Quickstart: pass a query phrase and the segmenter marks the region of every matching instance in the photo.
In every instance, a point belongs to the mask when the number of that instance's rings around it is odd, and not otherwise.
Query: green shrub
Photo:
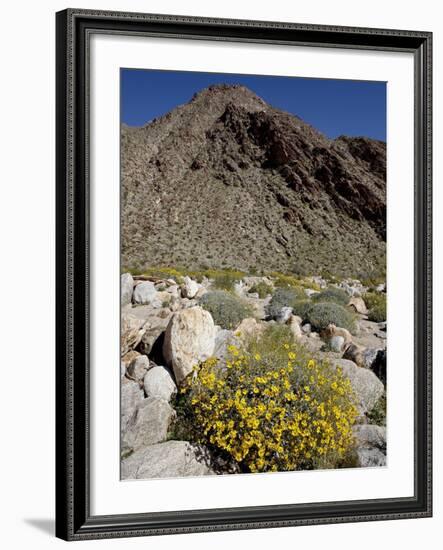
[[[220,368],[217,358],[211,358],[195,367],[192,375],[187,377],[180,392],[179,417],[184,416],[188,439],[209,447],[215,456],[230,457],[238,463],[242,471],[249,472],[285,471],[341,467],[355,446],[352,430],[357,414],[354,395],[349,379],[327,362],[314,360],[304,349],[296,345],[287,327],[270,327],[260,338],[247,341],[241,349],[231,344],[225,368]]]
[[[347,305],[349,301],[349,297],[347,293],[342,289],[334,287],[331,287],[324,290],[319,293],[312,296],[312,301],[316,303],[323,302],[333,302],[343,306]]]
[[[369,292],[364,295],[363,298],[368,309],[368,318],[370,321],[379,322],[386,321],[386,293]]]
[[[243,319],[253,316],[253,311],[251,307],[242,300],[226,290],[216,290],[208,292],[201,297],[200,303],[203,308],[210,312],[214,320],[215,324],[219,325],[223,328],[231,330],[237,326]]]
[[[306,301],[306,296],[304,291],[299,287],[289,287],[287,288],[277,288],[270,302],[267,307],[267,314],[273,318],[277,317],[283,307],[288,307],[295,308],[297,304],[299,306],[301,302]]]
[[[306,299],[302,300],[297,300],[293,305],[293,311],[294,315],[301,317],[304,322],[309,320],[308,319],[309,315],[309,311],[313,304],[312,303],[309,299]]]
[[[369,310],[368,317],[369,320],[375,322],[379,323],[385,321],[386,321],[387,314],[386,309],[386,304],[378,304]]]
[[[272,286],[263,281],[260,281],[252,286],[249,291],[249,293],[257,293],[260,299],[264,299],[265,298],[270,294],[272,294],[273,288]]]
[[[354,332],[356,328],[355,317],[350,311],[344,308],[344,307],[333,302],[314,303],[309,309],[307,313],[308,319],[313,329],[317,331],[323,331],[328,325],[332,323],[339,327],[345,328],[351,332]]]

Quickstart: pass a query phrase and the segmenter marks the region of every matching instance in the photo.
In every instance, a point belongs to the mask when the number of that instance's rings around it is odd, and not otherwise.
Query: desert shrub
[[[230,345],[226,366],[219,365],[217,358],[211,358],[196,366],[180,391],[180,415],[186,417],[187,437],[196,442],[207,446],[215,453],[233,458],[245,472],[291,471],[299,469],[332,468],[342,466],[354,446],[352,430],[357,414],[355,399],[349,379],[344,377],[340,369],[335,369],[327,362],[312,359],[303,348],[295,344],[286,327],[271,327],[259,338],[245,343],[243,348]]]
[[[269,275],[274,279],[274,285],[277,287],[288,288],[286,287],[307,288],[315,290],[321,290],[318,284],[308,280],[290,275],[285,274],[277,272],[273,272]]]
[[[386,321],[387,314],[386,309],[386,303],[382,304],[379,304],[374,306],[369,310],[368,317],[369,320],[375,322],[379,323],[380,322]]]
[[[308,299],[304,299],[302,300],[298,300],[294,302],[293,307],[293,313],[298,316],[302,318],[303,321],[308,321],[309,317],[309,311],[312,305],[313,305],[311,301]]]
[[[379,322],[386,321],[386,293],[367,292],[363,298],[368,309],[368,319],[375,322]]]
[[[232,290],[235,283],[242,279],[245,275],[245,273],[239,270],[227,269],[215,270],[217,269],[207,269],[203,270],[194,272],[190,272],[189,275],[194,278],[200,282],[204,276],[211,280],[215,288],[222,290]]]
[[[135,266],[129,267],[122,266],[121,270],[121,274],[128,273],[129,273],[134,276],[141,275],[144,273],[143,269],[139,267]]]
[[[356,328],[355,317],[351,312],[340,305],[333,302],[320,302],[312,305],[307,312],[308,320],[315,331],[323,331],[328,325],[332,323],[339,327],[345,328],[351,332],[354,332]]]
[[[265,298],[270,294],[272,294],[273,288],[272,286],[263,281],[260,281],[252,286],[249,291],[251,293],[256,293],[258,294],[260,299],[264,299]]]
[[[253,316],[253,311],[251,307],[242,300],[230,292],[223,290],[209,291],[201,297],[200,303],[203,308],[210,312],[216,324],[226,329],[234,329],[243,319]]]
[[[290,307],[295,308],[296,304],[306,300],[306,296],[303,290],[299,287],[289,287],[287,288],[277,288],[273,295],[271,300],[267,307],[267,314],[271,317],[277,317],[280,311],[284,307]]]
[[[312,296],[312,301],[317,303],[322,302],[333,302],[344,306],[348,304],[349,300],[349,295],[342,289],[335,287],[330,287]]]
[[[174,279],[177,283],[181,284],[183,282],[183,278],[186,274],[185,270],[173,267],[167,267],[160,266],[156,267],[148,267],[143,270],[143,274],[148,276],[160,278],[167,278]]]

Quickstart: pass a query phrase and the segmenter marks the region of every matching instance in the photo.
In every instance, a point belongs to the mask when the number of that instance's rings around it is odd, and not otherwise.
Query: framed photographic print
[[[432,511],[431,436],[431,33],[69,9],[57,14],[57,360],[56,535],[68,540],[428,517]]]

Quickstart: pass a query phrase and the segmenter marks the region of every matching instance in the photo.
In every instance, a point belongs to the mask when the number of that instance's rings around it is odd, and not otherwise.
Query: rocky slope
[[[273,270],[312,273],[324,270],[343,275],[365,275],[383,272],[385,266],[386,216],[386,148],[384,143],[366,138],[342,137],[330,140],[297,117],[272,107],[245,87],[220,85],[210,87],[195,95],[191,101],[140,128],[123,126],[121,140],[122,198],[122,264],[128,267],[152,265],[180,265],[186,267],[234,267],[246,270]]]

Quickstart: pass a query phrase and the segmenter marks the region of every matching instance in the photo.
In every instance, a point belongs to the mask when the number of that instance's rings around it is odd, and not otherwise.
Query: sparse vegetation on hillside
[[[141,128],[123,127],[121,139],[122,164],[122,258],[125,265],[142,266],[145,261],[159,265],[179,265],[191,271],[196,268],[253,270],[291,273],[296,277],[327,271],[339,276],[355,273],[383,274],[385,266],[385,180],[386,152],[384,143],[364,138],[340,138],[332,141],[299,119],[272,107],[244,87],[216,86],[199,93],[194,100]]]

